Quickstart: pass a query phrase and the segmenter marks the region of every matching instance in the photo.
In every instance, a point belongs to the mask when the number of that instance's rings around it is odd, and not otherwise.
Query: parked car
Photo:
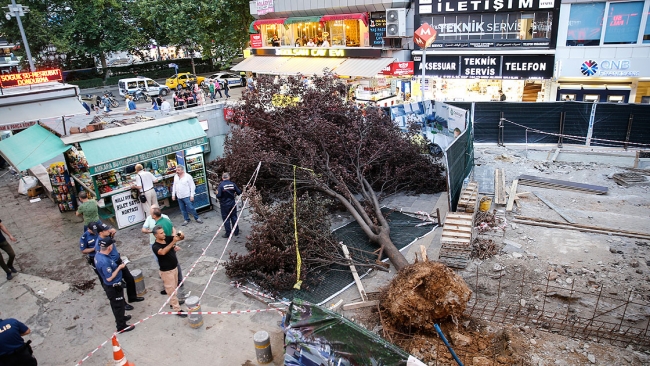
[[[245,78],[235,73],[225,72],[221,72],[213,74],[208,79],[215,79],[219,81],[223,85],[226,81],[230,87],[241,86],[245,86],[246,84]]]
[[[205,80],[206,78],[201,76],[197,76],[193,74],[189,73],[178,73],[166,79],[165,85],[171,89],[180,90],[184,88],[187,88],[189,84],[198,83],[202,87],[206,87]]]
[[[165,96],[171,92],[170,88],[168,86],[159,84],[155,81],[149,78],[145,77],[136,77],[138,78],[133,78],[119,79],[118,84],[119,94],[124,97],[127,94],[133,94],[140,89],[144,91],[151,96]]]

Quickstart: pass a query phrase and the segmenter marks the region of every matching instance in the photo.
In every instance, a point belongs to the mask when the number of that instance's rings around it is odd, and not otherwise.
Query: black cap
[[[115,242],[112,238],[108,237],[107,238],[101,239],[99,242],[99,244],[101,248],[106,248],[115,243]]]
[[[94,222],[88,225],[88,228],[93,231],[93,232],[98,234],[100,232],[105,231],[110,229],[110,226],[98,221],[99,222]]]

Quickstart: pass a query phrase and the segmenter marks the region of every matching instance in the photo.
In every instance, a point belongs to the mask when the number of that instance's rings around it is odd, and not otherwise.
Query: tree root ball
[[[472,293],[463,279],[452,270],[440,262],[417,262],[402,269],[382,293],[381,304],[384,309],[385,321],[398,328],[409,329],[419,329],[429,331],[434,331],[434,322],[450,317],[457,319],[462,315],[470,298]]]

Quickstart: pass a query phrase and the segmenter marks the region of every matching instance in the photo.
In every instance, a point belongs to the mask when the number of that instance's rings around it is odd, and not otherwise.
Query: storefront
[[[136,183],[135,165],[140,163],[159,180],[154,186],[159,203],[163,207],[172,205],[171,196],[173,180],[176,166],[183,166],[186,172],[192,176],[196,185],[194,205],[197,210],[211,208],[203,154],[208,146],[208,139],[195,114],[184,114],[146,122],[82,134],[76,134],[65,137],[61,140],[72,148],[65,154],[66,161],[77,191],[84,190],[96,197],[104,215],[114,217],[119,229],[143,222],[148,213],[143,212],[141,203],[131,196],[131,184]]]
[[[438,32],[435,41],[427,48],[424,87],[425,99],[456,101],[486,101],[499,100],[499,90],[503,91],[507,101],[542,101],[553,75],[560,0],[538,0],[522,2],[506,2],[483,0],[470,2],[459,0],[434,1],[430,0],[416,0],[415,29],[425,23],[429,24]],[[422,50],[417,47],[412,53],[415,69],[413,95],[421,96]]]

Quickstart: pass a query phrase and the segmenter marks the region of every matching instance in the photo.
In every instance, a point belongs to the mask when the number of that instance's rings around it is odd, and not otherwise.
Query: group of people
[[[295,43],[295,47],[330,47],[330,44],[327,38],[325,37],[318,36],[313,38],[308,38],[305,36],[301,37],[303,38],[297,38]]]
[[[211,103],[216,99],[216,94],[219,93],[219,99],[223,98],[224,94],[227,100],[230,98],[229,92],[230,88],[227,79],[222,84],[220,81],[213,79],[208,79],[208,86],[210,95]],[[223,95],[222,93],[223,90]]]

